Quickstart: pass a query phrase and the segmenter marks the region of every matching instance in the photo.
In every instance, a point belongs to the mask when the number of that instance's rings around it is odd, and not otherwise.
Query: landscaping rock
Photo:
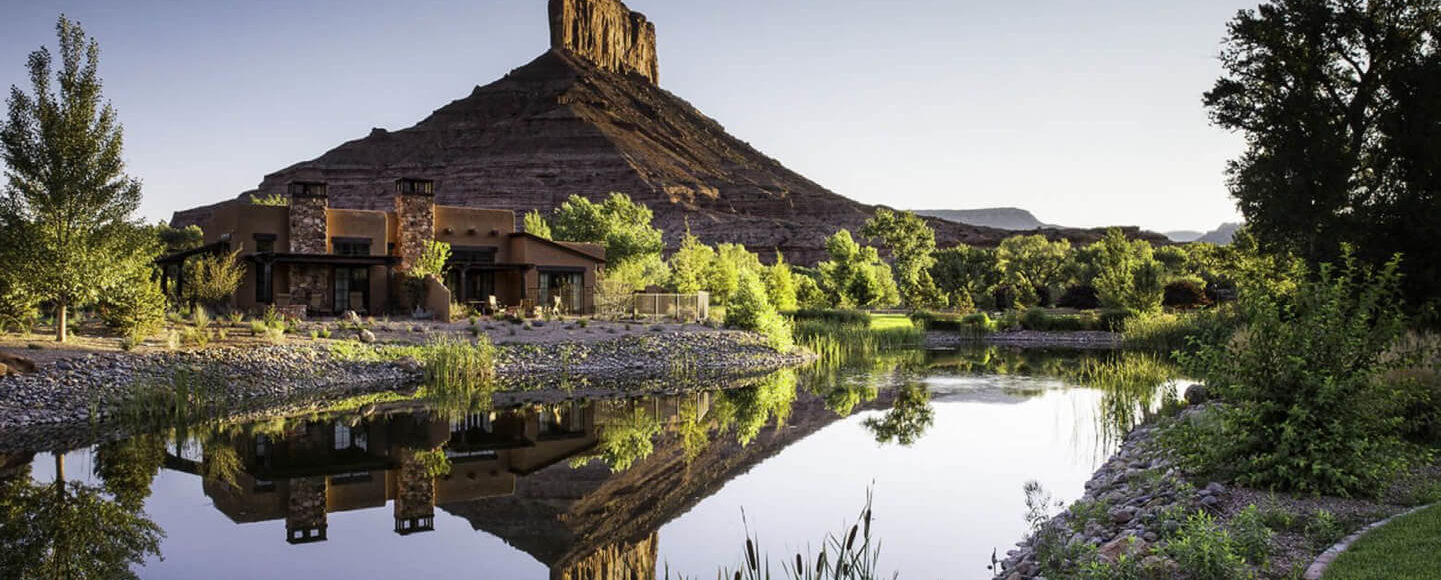
[[[1184,393],[1184,397],[1188,404],[1193,405],[1198,405],[1209,401],[1209,394],[1207,389],[1204,385],[1198,384],[1192,384],[1185,389]]]

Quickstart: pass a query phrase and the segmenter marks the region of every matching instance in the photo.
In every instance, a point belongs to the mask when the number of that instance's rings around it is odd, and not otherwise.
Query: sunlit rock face
[[[551,0],[549,5],[551,48],[568,50],[604,70],[619,73],[636,73],[646,78],[652,83],[657,83],[659,78],[655,27],[643,14],[629,10],[624,3],[617,0]]]

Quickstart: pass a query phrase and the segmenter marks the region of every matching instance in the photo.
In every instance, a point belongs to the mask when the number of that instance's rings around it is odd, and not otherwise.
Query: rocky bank
[[[90,354],[45,365],[33,373],[0,377],[0,431],[39,425],[102,423],[124,411],[125,406],[155,386],[169,386],[180,372],[204,378],[207,401],[237,414],[261,408],[283,407],[292,402],[331,399],[375,392],[412,390],[420,383],[422,370],[415,360],[363,361],[340,355],[323,342],[300,345],[205,349],[141,354],[112,353]],[[648,391],[656,387],[655,379],[678,375],[707,376],[755,374],[806,362],[813,357],[805,353],[781,354],[765,346],[757,336],[737,332],[659,332],[589,343],[516,344],[497,347],[496,368],[503,390],[540,391],[559,388],[573,394],[577,384],[604,383],[610,391],[623,390],[629,380],[646,381]],[[351,343],[347,349],[376,347]]]

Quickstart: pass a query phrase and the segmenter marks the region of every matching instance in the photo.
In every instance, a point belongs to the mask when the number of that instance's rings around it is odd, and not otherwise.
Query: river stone
[[[1200,384],[1192,384],[1185,389],[1184,393],[1184,397],[1189,405],[1196,405],[1206,402],[1209,398],[1209,393],[1205,386]]]

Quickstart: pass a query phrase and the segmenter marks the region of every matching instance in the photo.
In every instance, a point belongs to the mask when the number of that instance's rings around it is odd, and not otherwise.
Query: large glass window
[[[363,313],[368,312],[369,296],[369,269],[365,267],[336,267],[335,272],[334,287],[334,311],[339,314],[348,311]]]
[[[539,297],[541,306],[548,309],[558,307],[565,313],[579,313],[583,311],[583,295],[584,273],[580,271],[542,270],[539,274],[540,282]]]

